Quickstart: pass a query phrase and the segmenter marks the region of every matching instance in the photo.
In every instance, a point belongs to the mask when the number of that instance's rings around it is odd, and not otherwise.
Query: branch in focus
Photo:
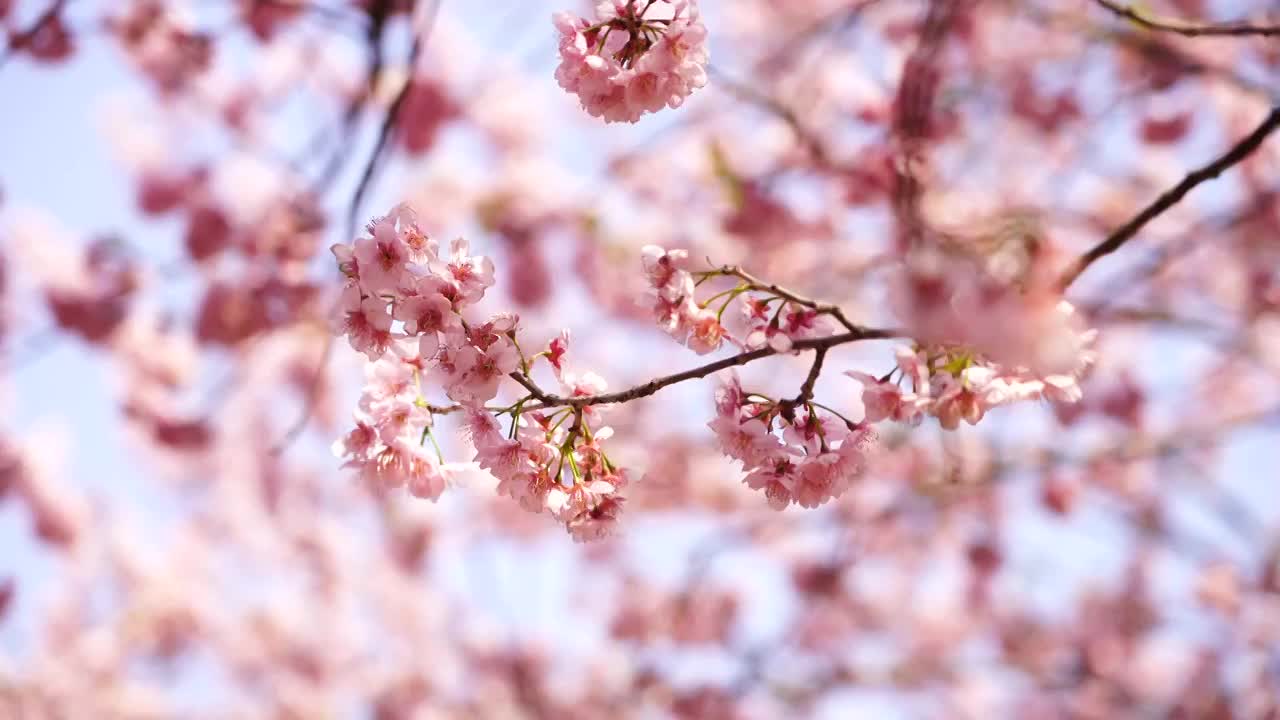
[[[1142,13],[1131,5],[1124,5],[1112,0],[1094,0],[1097,4],[1114,14],[1149,30],[1170,32],[1190,37],[1220,36],[1280,36],[1280,25],[1256,25],[1243,21],[1216,24],[1212,23],[1201,24],[1174,19],[1155,18]]]
[[[689,380],[703,378],[720,371],[745,364],[780,353],[769,346],[738,354],[679,373],[655,379],[643,384],[619,392],[571,397],[564,397],[544,392],[528,378],[516,372],[509,375],[528,390],[540,404],[526,407],[525,410],[538,410],[555,407],[571,407],[578,408],[597,405],[623,403],[655,394],[663,388]],[[896,330],[859,328],[853,331],[827,337],[799,340],[794,342],[791,349],[796,351],[813,349],[822,352],[837,346],[863,340],[902,337],[902,333]],[[816,366],[820,369],[821,363],[817,361]]]
[[[1192,172],[1100,243],[1082,255],[1060,278],[1060,287],[1065,290],[1096,260],[1115,251],[1138,234],[1145,225],[1175,205],[1189,192],[1199,184],[1217,177],[1223,172],[1242,161],[1260,147],[1264,140],[1280,126],[1280,105],[1270,112],[1259,126],[1222,156],[1201,168]]]

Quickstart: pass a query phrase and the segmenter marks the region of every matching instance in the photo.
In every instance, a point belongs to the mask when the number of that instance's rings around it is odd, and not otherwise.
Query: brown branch
[[[1270,134],[1280,127],[1280,105],[1272,110],[1255,130],[1219,158],[1185,176],[1179,183],[1165,192],[1152,203],[1098,244],[1082,255],[1060,278],[1060,287],[1064,290],[1074,282],[1094,261],[1115,251],[1137,235],[1146,224],[1178,203],[1184,196],[1198,185],[1208,180],[1216,178],[1228,169],[1242,161],[1256,150]]]
[[[518,373],[511,373],[511,377],[528,390],[540,404],[526,407],[525,410],[538,410],[556,407],[569,407],[580,408],[588,406],[623,403],[650,396],[669,386],[693,379],[703,378],[725,369],[742,365],[780,353],[770,347],[765,347],[756,350],[745,352],[675,374],[658,378],[622,391],[585,396],[567,397],[546,393],[528,378]],[[859,328],[853,331],[827,337],[799,340],[792,344],[792,350],[817,350],[824,351],[836,346],[863,340],[902,337],[902,332],[892,330]]]
[[[828,348],[819,346],[816,351],[814,359],[809,371],[797,395],[794,399],[780,403],[781,415],[789,421],[794,421],[794,409],[807,403],[813,398],[813,391],[822,369]]]
[[[1126,5],[1110,0],[1094,0],[1097,4],[1114,14],[1150,30],[1170,32],[1190,37],[1217,36],[1280,36],[1280,25],[1255,25],[1245,21],[1200,24],[1176,19],[1157,18],[1145,15],[1131,5]]]
[[[795,404],[802,404],[812,399],[814,387],[819,376],[820,376],[824,361],[828,348],[822,347],[817,349],[813,363],[796,399]]]

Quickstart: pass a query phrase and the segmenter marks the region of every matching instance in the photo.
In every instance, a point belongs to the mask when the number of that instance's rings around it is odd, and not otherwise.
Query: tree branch
[[[799,405],[809,401],[813,396],[813,391],[817,380],[820,375],[828,348],[822,347],[817,349],[813,363],[807,376],[801,387],[800,391],[795,400],[794,404]]]
[[[1097,4],[1114,14],[1150,30],[1174,33],[1190,37],[1215,36],[1280,36],[1280,25],[1255,25],[1245,21],[1241,21],[1216,24],[1202,24],[1173,19],[1158,18],[1145,15],[1131,5],[1123,5],[1112,0],[1094,0]]]
[[[528,378],[518,373],[511,373],[511,377],[528,390],[541,404],[525,407],[526,411],[560,407],[582,408],[588,406],[623,403],[652,395],[664,388],[684,381],[706,377],[722,370],[742,365],[780,353],[770,347],[764,347],[756,350],[745,352],[675,374],[655,379],[643,384],[618,392],[572,397],[564,397],[544,392]],[[833,347],[861,340],[901,337],[902,333],[895,330],[859,328],[853,331],[827,337],[799,340],[793,343],[791,350],[813,350],[825,351]]]
[[[809,371],[796,397],[789,401],[784,401],[779,404],[782,416],[789,421],[794,421],[794,409],[807,403],[813,398],[813,391],[822,369],[828,348],[819,346],[816,351],[815,356]]]
[[[1192,172],[1100,243],[1082,255],[1062,276],[1059,282],[1061,288],[1065,290],[1096,260],[1115,251],[1137,235],[1146,224],[1175,205],[1189,192],[1201,183],[1215,178],[1253,153],[1271,133],[1280,127],[1280,105],[1272,110],[1255,130],[1219,158]]]
[[[858,332],[859,328],[848,320],[839,306],[821,303],[809,298],[797,294],[773,283],[768,283],[754,276],[737,266],[723,266],[717,271],[721,274],[738,278],[746,282],[751,290],[769,292],[788,301],[813,310],[821,314],[829,315],[842,325],[848,332]]]

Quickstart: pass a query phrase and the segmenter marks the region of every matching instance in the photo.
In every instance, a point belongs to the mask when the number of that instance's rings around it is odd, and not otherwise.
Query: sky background
[[[134,191],[103,135],[111,103],[130,103],[147,93],[123,67],[119,53],[96,36],[88,38],[70,66],[47,69],[17,59],[0,66],[0,229],[36,208],[78,239],[101,232],[117,233],[163,268],[180,256],[178,220],[144,220],[135,210]],[[14,308],[7,372],[0,385],[0,423],[20,436],[48,435],[57,439],[47,460],[60,469],[63,480],[92,497],[129,497],[128,508],[143,522],[165,523],[167,510],[149,494],[150,469],[133,449],[119,418],[117,378],[100,353],[64,336],[48,343],[44,311]],[[458,589],[491,614],[495,628],[561,643],[566,635],[544,619],[566,599],[574,567],[567,540],[553,537],[519,549],[503,541],[460,548],[434,579]],[[1115,579],[1128,555],[1120,549],[1131,540],[1104,508],[1094,507],[1066,522],[1047,520],[1043,512],[1029,511],[1014,520],[1011,563],[1021,588],[1048,612],[1068,607],[1061,586],[1079,587],[1076,578]],[[552,2],[467,3],[445,1],[441,27],[465,27],[495,60],[523,68],[539,93],[553,92],[554,39],[549,21]],[[26,512],[15,502],[0,504],[0,577],[21,577],[16,615],[0,626],[0,655],[38,652],[30,643],[45,583],[56,575],[59,561],[45,553],[31,537]],[[1246,506],[1271,511],[1280,506],[1275,450],[1280,432],[1260,430],[1239,433],[1223,450],[1219,474]],[[767,590],[781,581],[774,567],[747,553],[728,552],[716,562],[714,573],[760,588],[749,613],[752,632],[767,638],[787,609],[786,599]],[[686,569],[689,552],[712,530],[705,522],[664,523],[661,543],[631,543],[637,558],[656,575],[674,582]],[[534,321],[565,318],[580,344],[629,342],[663,356],[681,350],[651,335],[638,336],[629,329],[599,329],[578,319],[580,297],[568,292]],[[1176,388],[1203,359],[1197,346],[1170,337],[1148,348],[1151,387]],[[582,191],[594,183],[598,158],[590,152],[601,130],[584,122],[559,128],[554,138]],[[1190,491],[1180,494],[1175,522],[1247,557],[1239,536],[1204,512],[1204,495]],[[417,170],[396,162],[390,166],[364,204],[363,217],[389,208]],[[631,128],[609,128],[618,144],[640,143],[660,133],[668,117]],[[1043,428],[1043,415],[1001,410],[1010,437]],[[1194,201],[1212,207],[1233,202],[1229,179],[1197,191]],[[427,160],[441,167],[466,164],[468,143],[457,141]],[[190,307],[190,279],[166,281],[173,308]],[[621,376],[639,380],[646,366],[643,353],[636,351],[634,366],[610,368]],[[309,438],[291,452],[316,453],[320,463],[329,462],[320,438]],[[334,361],[351,369],[350,397],[358,393],[359,370],[345,349]],[[1101,153],[1118,152],[1129,141],[1118,132],[1102,139]],[[1181,587],[1187,576],[1172,562],[1165,569],[1171,593]],[[1188,157],[1205,157],[1214,150],[1208,141],[1187,147]],[[95,2],[76,3],[71,18],[96,14]],[[732,69],[732,53],[715,47],[712,61]],[[631,537],[653,537],[645,519],[629,531]],[[705,393],[680,399],[692,408],[705,401]],[[942,589],[955,580],[942,569],[935,580]],[[338,187],[351,187],[356,167],[350,167]],[[368,125],[358,141],[367,148],[372,140]],[[867,691],[858,702],[876,703],[877,692]],[[707,25],[715,26],[715,4],[709,5]],[[218,368],[210,368],[209,388],[216,387]],[[712,671],[692,660],[689,672]],[[1035,489],[1028,484],[1024,493],[1029,506]],[[1212,632],[1212,628],[1192,627],[1187,632]]]

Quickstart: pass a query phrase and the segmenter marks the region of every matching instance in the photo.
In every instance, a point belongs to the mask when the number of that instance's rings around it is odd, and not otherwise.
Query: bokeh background
[[[0,59],[0,717],[1276,717],[1280,685],[1280,396],[1280,141],[1271,143],[1149,225],[1135,242],[1097,264],[1066,294],[1102,332],[1081,406],[1035,403],[998,410],[974,428],[882,427],[882,454],[858,489],[821,509],[774,512],[711,445],[712,384],[694,381],[614,412],[618,459],[636,474],[620,534],[604,543],[575,546],[556,524],[493,495],[493,479],[474,471],[437,502],[367,492],[330,452],[359,396],[364,358],[330,337],[328,317],[340,283],[328,248],[403,201],[436,238],[466,237],[499,268],[485,309],[518,311],[531,348],[570,328],[573,364],[620,388],[704,362],[655,329],[641,303],[640,247],[652,242],[730,264],[841,306],[867,324],[892,324],[885,288],[894,268],[893,115],[929,2],[815,0],[699,2],[710,36],[712,79],[683,106],[622,126],[590,119],[555,82],[554,10],[590,11],[576,2],[0,0],[9,42]],[[1280,42],[1275,35],[1198,38],[1140,28],[1095,3],[965,2],[942,44],[922,208],[927,221],[980,245],[1036,241],[1068,258],[1091,246],[1165,189],[1245,136],[1280,97]],[[816,394],[858,418],[861,388],[841,370],[888,371],[894,343],[875,340],[832,355]],[[1271,2],[1172,0],[1144,4],[1151,16],[1280,23]],[[806,358],[781,357],[741,370],[751,386],[787,395],[804,379]],[[445,456],[465,462],[472,452],[442,418]]]

